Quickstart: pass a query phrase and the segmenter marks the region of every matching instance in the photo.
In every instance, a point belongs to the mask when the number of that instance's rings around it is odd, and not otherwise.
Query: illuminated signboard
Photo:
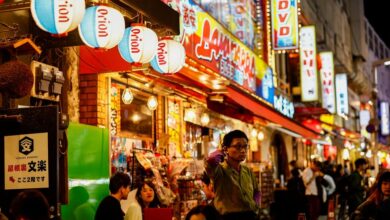
[[[319,97],[318,84],[317,68],[316,57],[316,47],[315,26],[306,26],[301,28],[300,33],[300,63],[301,75],[300,73],[301,81],[301,93],[302,101],[317,101]]]
[[[281,95],[277,96],[275,94],[274,101],[274,108],[278,111],[280,112],[284,115],[290,118],[293,118],[295,109],[294,108],[293,102],[289,101],[288,99]]]
[[[271,0],[272,29],[272,36],[273,48],[274,50],[285,49],[294,49],[298,48],[298,21],[297,4],[297,0]]]
[[[256,77],[256,86],[257,84],[256,90],[256,94],[271,104],[275,103],[274,102],[274,90],[272,68],[267,68],[266,72],[263,77],[262,75]]]
[[[323,52],[319,53],[322,65],[320,70],[322,97],[322,107],[327,109],[330,113],[336,113],[335,93],[334,78],[334,72],[333,53],[331,52]]]
[[[381,102],[380,105],[381,123],[381,134],[384,135],[388,135],[390,134],[389,119],[389,103],[387,102]]]
[[[348,102],[348,91],[347,76],[344,72],[343,74],[336,74],[335,81],[336,79],[336,92],[337,110],[337,114],[340,115],[344,115],[348,114],[349,107]]]
[[[256,82],[257,78],[262,79],[266,72],[268,67],[266,63],[262,60],[244,44],[207,13],[202,10],[201,8],[191,1],[181,1],[181,14],[183,25],[183,33],[181,41],[185,48],[187,56],[194,59],[199,63],[224,76],[229,79],[233,80],[241,86],[253,92],[256,90]]]

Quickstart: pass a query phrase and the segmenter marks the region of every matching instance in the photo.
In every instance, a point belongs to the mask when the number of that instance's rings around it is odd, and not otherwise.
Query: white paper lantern
[[[148,108],[152,111],[156,110],[157,106],[158,106],[158,102],[156,97],[154,96],[150,96],[148,99],[147,104]]]
[[[157,49],[157,53],[151,63],[152,67],[158,72],[163,73],[175,73],[177,72],[184,66],[185,62],[185,51],[184,47],[180,43],[173,40],[160,40],[158,43]]]
[[[133,63],[147,63],[151,61],[154,57],[157,51],[158,37],[154,31],[146,27],[138,25],[126,28],[126,29],[123,37],[118,46],[119,51],[122,58],[128,62]]]
[[[94,48],[100,48],[109,49],[115,47],[121,40],[123,36],[125,28],[125,21],[123,16],[120,12],[115,9],[106,6],[100,5],[87,8],[85,15],[79,27],[79,34],[83,42],[88,46]]]
[[[30,8],[32,15],[33,19],[38,27],[43,30],[52,34],[57,35],[61,35],[65,34],[70,31],[74,30],[79,25],[83,18],[85,11],[85,1],[83,0],[31,0]]]

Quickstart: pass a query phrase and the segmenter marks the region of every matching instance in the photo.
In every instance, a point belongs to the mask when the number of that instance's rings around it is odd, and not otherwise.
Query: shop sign
[[[273,49],[275,50],[294,49],[298,48],[298,19],[297,0],[271,0],[271,5],[272,27],[272,35]]]
[[[347,115],[348,113],[349,108],[348,99],[348,91],[347,76],[344,72],[343,74],[336,74],[335,81],[336,79],[336,94],[337,110],[337,114],[341,116],[343,115]]]
[[[6,190],[22,189],[45,188],[49,188],[49,171],[48,148],[48,133],[37,133],[33,134],[23,134],[8,136],[4,136],[4,179],[5,183],[4,188]]]
[[[261,80],[265,73],[268,67],[266,63],[262,60],[243,43],[234,36],[213,18],[209,14],[204,11],[192,1],[182,1],[181,15],[184,22],[189,18],[193,18],[188,20],[192,22],[185,22],[183,29],[182,42],[186,50],[186,55],[194,59],[199,63],[224,76],[234,81],[243,87],[251,91],[256,91],[256,77]]]
[[[319,97],[318,84],[317,68],[316,57],[316,47],[315,26],[306,26],[301,28],[300,33],[300,63],[301,75],[300,73],[301,81],[301,91],[302,101],[306,102],[313,101],[317,101]]]
[[[168,98],[168,114],[167,125],[169,137],[169,147],[168,152],[170,156],[179,155],[181,154],[181,141],[180,136],[182,127],[180,121],[180,102],[177,101],[172,98]]]
[[[259,77],[256,77],[256,94],[271,104],[275,103],[274,102],[274,94],[273,77],[272,70],[271,68],[267,68],[265,73],[263,77],[259,79]]]
[[[389,135],[390,133],[389,116],[389,103],[387,102],[380,102],[380,106],[381,124],[381,134],[384,135]]]
[[[361,134],[362,136],[367,138],[370,139],[371,134],[367,132],[366,127],[368,125],[371,118],[370,113],[370,111],[366,110],[361,110],[359,113],[360,124],[361,130]]]
[[[334,72],[333,53],[331,52],[322,52],[319,54],[321,61],[322,65],[320,70],[322,97],[322,107],[328,110],[332,114],[336,113],[335,93],[334,78]]]
[[[294,114],[294,106],[293,102],[291,102],[286,98],[284,96],[280,95],[279,96],[275,95],[274,100],[274,108],[281,113],[286,116],[290,118],[293,118]]]
[[[121,40],[123,36],[125,29],[125,21],[123,15],[117,10],[113,8],[101,5],[97,6],[94,6],[87,8],[83,19],[78,28],[80,37],[85,44],[90,47],[95,48],[100,48],[109,49],[115,47]]]
[[[110,123],[110,133],[113,137],[114,136],[118,133],[118,131],[120,124],[120,100],[121,102],[120,95],[120,88],[118,84],[111,83],[111,88],[110,95],[111,93],[110,100],[110,113],[109,117]]]

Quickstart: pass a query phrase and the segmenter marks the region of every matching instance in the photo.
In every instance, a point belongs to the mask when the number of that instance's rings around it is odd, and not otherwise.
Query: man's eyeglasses
[[[233,147],[237,149],[238,150],[245,149],[243,150],[248,150],[249,146],[249,144],[243,145],[238,144],[236,145],[231,145],[231,147]]]

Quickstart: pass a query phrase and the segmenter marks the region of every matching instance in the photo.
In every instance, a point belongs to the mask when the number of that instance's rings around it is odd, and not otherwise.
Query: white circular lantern
[[[124,35],[118,46],[119,52],[122,58],[131,63],[147,63],[151,61],[154,57],[157,51],[158,38],[155,32],[147,27],[141,26],[133,26],[126,29]]]
[[[65,34],[70,31],[74,30],[79,25],[83,18],[85,11],[85,1],[83,0],[31,0],[30,8],[32,15],[33,19],[38,27],[43,30],[52,34],[57,35],[61,35]]]
[[[88,46],[94,48],[102,48],[109,49],[115,47],[122,39],[125,28],[125,21],[123,16],[120,12],[115,9],[106,6],[100,5],[87,8],[85,15],[79,27],[79,34],[83,42]]]
[[[158,43],[157,49],[157,53],[153,60],[152,60],[151,64],[154,70],[161,73],[173,73],[177,72],[184,66],[185,62],[185,50],[183,46],[183,45],[176,41],[172,40],[160,40]]]

